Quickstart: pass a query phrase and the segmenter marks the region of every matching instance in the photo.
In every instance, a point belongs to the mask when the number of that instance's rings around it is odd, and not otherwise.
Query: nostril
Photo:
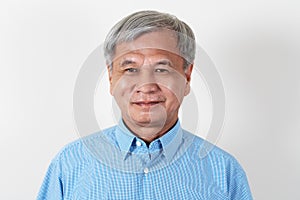
[[[143,85],[139,87],[138,88],[136,91],[138,93],[154,93],[159,90],[159,88],[157,84],[156,83],[153,83],[149,84]]]

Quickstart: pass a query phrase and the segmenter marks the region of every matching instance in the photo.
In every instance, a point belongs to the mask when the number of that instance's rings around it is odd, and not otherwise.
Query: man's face
[[[112,71],[109,71],[110,91],[121,110],[123,120],[128,126],[153,127],[159,127],[162,129],[169,124],[174,124],[178,117],[178,111],[184,96],[189,93],[189,83],[192,70],[192,66],[184,70],[184,59],[179,55],[179,51],[177,47],[177,38],[169,31],[165,31],[153,32],[144,34],[131,42],[125,42],[121,43],[116,46],[115,55],[112,66]]]

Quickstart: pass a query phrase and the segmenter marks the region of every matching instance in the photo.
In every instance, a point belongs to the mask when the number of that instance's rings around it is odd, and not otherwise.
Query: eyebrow
[[[129,58],[126,58],[119,62],[120,67],[122,67],[122,68],[127,66],[128,65],[132,64],[136,64],[137,62]],[[168,66],[173,67],[173,66],[172,62],[166,59],[162,59],[164,60],[160,60],[156,62],[155,62],[153,66],[161,65],[165,65]]]
[[[155,65],[167,65],[171,67],[173,67],[173,64],[168,60],[161,60],[157,62],[156,61]]]
[[[121,67],[125,67],[127,65],[132,64],[136,64],[136,62],[132,60],[128,59],[125,59],[121,61],[120,64]]]

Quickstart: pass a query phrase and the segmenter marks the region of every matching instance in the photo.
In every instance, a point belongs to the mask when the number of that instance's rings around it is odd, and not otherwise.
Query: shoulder
[[[236,158],[227,152],[213,144],[205,140],[186,131],[185,130],[184,136],[188,138],[193,138],[193,141],[188,149],[186,154],[190,161],[188,164],[199,171],[199,174],[205,174],[205,179],[207,179],[207,183],[211,184],[215,187],[216,191],[220,191],[221,193],[229,195],[230,199],[252,199],[250,189],[248,183],[246,174],[242,167],[239,163]]]
[[[225,173],[231,173],[243,175],[245,173],[243,169],[236,158],[231,154],[212,143],[187,131],[184,130],[184,137],[192,137],[193,141],[189,148],[188,152],[189,152],[191,159],[195,161],[196,162],[207,163],[208,167],[209,165],[213,171],[214,174],[227,172]]]
[[[94,162],[95,162],[95,157],[93,154],[91,147],[95,145],[99,145],[103,140],[103,138],[110,140],[113,140],[113,134],[115,127],[112,127],[96,132],[84,137],[78,139],[66,145],[61,149],[53,160],[52,162],[56,162],[56,163],[61,165],[62,168],[66,168],[66,170],[70,170],[70,168],[80,165],[82,166],[89,165]]]

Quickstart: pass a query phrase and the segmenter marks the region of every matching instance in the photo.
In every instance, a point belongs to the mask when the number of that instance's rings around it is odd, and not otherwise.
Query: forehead
[[[166,54],[166,52],[179,55],[179,50],[177,46],[177,38],[173,31],[165,30],[160,30],[162,31],[157,31],[143,34],[134,40],[132,41],[126,42],[122,42],[116,45],[115,54],[115,58],[128,53],[131,52],[135,52],[143,50],[143,51],[149,49],[155,50],[157,51],[152,51],[152,53],[157,53]]]
[[[166,59],[179,64],[181,63],[182,57],[176,54],[165,50],[148,48],[146,49],[142,49],[136,50],[121,54],[118,54],[118,56],[115,56],[114,62],[117,61],[132,60],[130,61],[138,62],[155,61],[164,60]]]

